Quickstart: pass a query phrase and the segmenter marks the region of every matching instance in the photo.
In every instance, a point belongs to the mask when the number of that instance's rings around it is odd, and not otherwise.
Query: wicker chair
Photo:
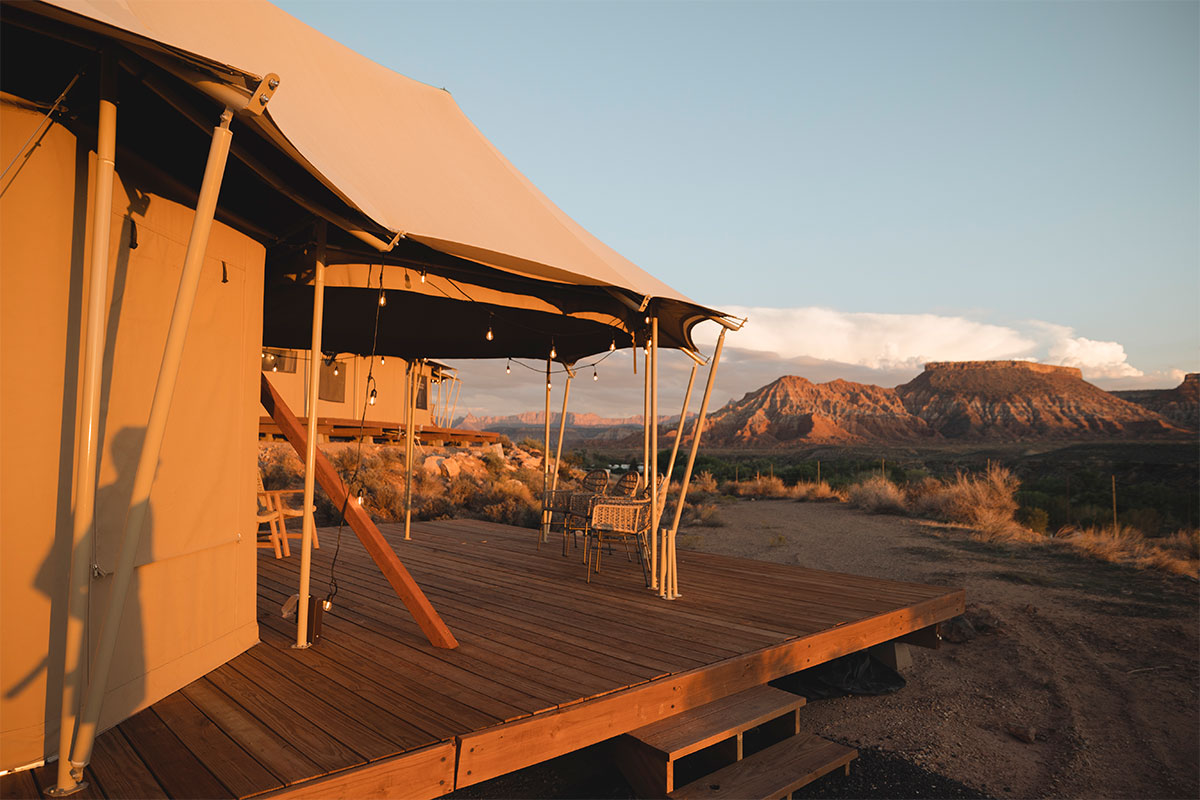
[[[577,534],[583,534],[586,539],[591,516],[591,505],[596,498],[602,496],[608,484],[610,474],[605,470],[592,470],[585,475],[578,490],[567,493],[563,525],[563,555],[567,555],[567,543],[569,538],[574,544]],[[551,498],[556,502],[561,502],[560,498]]]
[[[588,583],[593,570],[599,574],[602,550],[604,546],[620,540],[626,545],[627,557],[632,560],[634,549],[642,568],[646,586],[650,585],[647,561],[648,537],[651,533],[652,517],[651,499],[648,492],[644,491],[637,498],[615,497],[599,497],[592,505],[591,512],[590,529],[585,539],[585,561]],[[664,477],[658,476],[658,512],[662,512],[665,504],[666,488]]]
[[[627,497],[631,498],[636,496],[638,489],[641,484],[641,478],[638,472],[631,470],[624,474],[610,490],[608,494],[614,497]]]

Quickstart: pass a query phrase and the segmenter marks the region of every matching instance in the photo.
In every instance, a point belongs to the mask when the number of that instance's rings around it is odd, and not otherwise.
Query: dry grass
[[[792,489],[786,486],[781,478],[770,476],[757,476],[756,478],[743,481],[729,481],[721,486],[721,492],[741,497],[749,497],[765,499],[787,498],[792,496]]]
[[[959,473],[950,481],[927,479],[908,489],[908,504],[915,515],[969,526],[977,531],[977,538],[987,541],[1039,541],[1042,536],[1018,524],[1014,517],[1019,505],[1016,499],[1019,481],[1007,468],[993,464],[981,475]]]
[[[1121,526],[1116,529],[1110,528],[1067,529],[1060,531],[1055,541],[1096,559],[1110,563],[1124,564],[1146,569],[1158,569],[1172,574],[1200,578],[1200,530],[1179,531],[1168,537],[1148,539],[1140,532],[1128,526]]]
[[[873,476],[848,488],[848,500],[851,505],[872,513],[906,514],[908,510],[904,491],[882,476]]]
[[[832,489],[827,482],[822,481],[818,482],[798,482],[792,489],[792,495],[798,502],[838,502],[846,500],[846,496]]]

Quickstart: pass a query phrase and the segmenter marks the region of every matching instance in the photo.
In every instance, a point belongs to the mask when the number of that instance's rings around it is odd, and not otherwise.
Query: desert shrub
[[[852,505],[872,513],[887,513],[904,514],[907,510],[904,491],[882,476],[875,475],[861,482],[851,485],[848,490],[848,500]]]
[[[909,502],[915,514],[953,523],[968,525],[981,531],[990,539],[1023,538],[1025,530],[1016,523],[1014,515],[1018,508],[1016,496],[1020,483],[1010,470],[998,465],[992,465],[981,475],[958,473],[953,480],[945,482],[927,478],[909,489]]]
[[[535,439],[531,437],[524,437],[518,444],[518,446],[532,453],[542,454],[544,450],[544,442]]]
[[[830,487],[828,483],[822,482],[799,482],[792,489],[792,494],[798,502],[808,502],[821,501],[831,502],[843,501],[844,497]]]
[[[742,481],[729,481],[721,486],[721,492],[742,497],[767,498],[785,498],[791,496],[791,490],[786,486],[781,478],[773,476],[760,476]]]
[[[705,470],[693,475],[689,487],[689,493],[706,494],[712,494],[717,492],[718,488],[717,482],[713,475],[710,471]]]
[[[720,514],[717,505],[709,503],[690,503],[685,503],[683,513],[681,517],[681,527],[724,527],[726,523]],[[664,513],[664,519],[673,519],[673,517],[668,517]]]
[[[1064,530],[1057,541],[1093,558],[1110,563],[1124,564],[1145,569],[1158,569],[1172,574],[1189,576],[1195,579],[1200,573],[1200,530],[1180,531],[1171,536],[1149,541],[1139,530],[1123,525],[1114,530],[1111,526]]]

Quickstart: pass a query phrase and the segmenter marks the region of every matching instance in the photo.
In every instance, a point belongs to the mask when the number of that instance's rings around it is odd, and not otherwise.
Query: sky
[[[750,318],[744,330],[728,336],[713,401],[718,406],[787,373],[819,381],[841,378],[892,386],[911,380],[928,360],[1025,359],[1075,366],[1102,388],[1166,388],[1200,367],[1200,2],[373,2],[288,0],[279,6],[390,69],[450,91],[463,111],[512,163],[566,212],[615,250],[699,303]],[[502,414],[541,408],[544,392],[532,372],[486,361],[456,362],[466,383],[459,412]],[[576,409],[617,417],[641,412],[641,399],[628,354],[620,352],[595,368],[600,381],[581,381]],[[663,396],[681,395],[691,361],[676,352],[663,357]],[[699,325],[696,338],[709,353],[718,328]]]

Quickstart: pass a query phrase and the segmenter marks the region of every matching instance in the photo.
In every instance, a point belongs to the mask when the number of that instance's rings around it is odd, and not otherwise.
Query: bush
[[[927,478],[909,490],[909,500],[915,514],[947,522],[966,525],[976,529],[985,540],[1017,540],[1029,538],[1030,532],[1017,523],[1014,516],[1018,508],[1016,497],[1020,483],[1011,471],[993,463],[982,476],[959,473],[949,483]]]
[[[852,505],[872,513],[887,513],[904,514],[907,510],[904,491],[885,478],[877,475],[849,487],[848,498]]]
[[[799,482],[792,488],[792,493],[798,502],[842,501],[844,497],[830,487],[828,483],[822,481],[818,483],[812,482]]]
[[[1120,526],[1115,530],[1111,527],[1064,530],[1056,541],[1073,548],[1093,558],[1110,563],[1125,564],[1136,567],[1158,569],[1173,574],[1196,578],[1200,572],[1200,530],[1180,531],[1162,539],[1149,541],[1137,530],[1127,526]]]
[[[742,481],[735,481],[726,482],[721,488],[722,492],[742,497],[769,498],[785,498],[791,496],[791,491],[779,477],[760,475],[753,479]]]

